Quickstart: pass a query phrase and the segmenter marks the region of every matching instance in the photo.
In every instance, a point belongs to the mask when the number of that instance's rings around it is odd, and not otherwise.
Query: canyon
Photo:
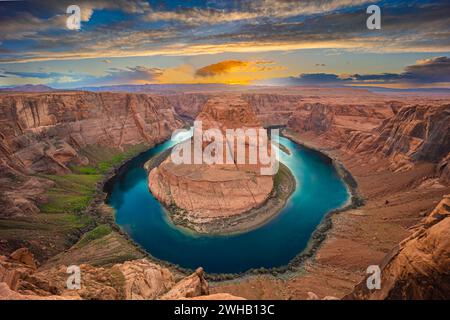
[[[29,176],[41,173],[50,174],[62,174],[71,172],[70,166],[88,165],[98,160],[100,152],[111,153],[117,150],[122,151],[132,146],[139,145],[152,146],[166,139],[182,123],[176,117],[165,97],[145,95],[86,93],[71,92],[58,94],[33,93],[24,95],[18,94],[0,95],[0,124],[2,128],[0,135],[0,152],[2,179],[2,196],[0,200],[0,216],[29,215],[39,211],[36,205],[40,200],[37,190],[45,186],[46,182]],[[13,191],[19,189],[18,180],[23,180],[20,184],[21,194]]]
[[[450,105],[446,96],[383,95],[355,89],[282,88],[270,90],[251,90],[244,92],[199,92],[165,95],[145,94],[71,92],[43,93],[0,93],[0,239],[0,297],[14,299],[61,298],[160,299],[197,298],[300,299],[330,296],[349,299],[449,298],[449,256],[448,195],[450,191]],[[61,177],[89,179],[98,175],[81,174],[80,167],[99,167],[107,159],[126,152],[129,157],[169,138],[173,130],[183,126],[183,120],[201,117],[203,108],[217,97],[231,101],[239,99],[252,108],[256,116],[251,122],[258,126],[285,126],[284,135],[305,146],[319,150],[345,166],[352,175],[365,204],[327,217],[330,227],[312,258],[290,269],[290,277],[280,277],[275,274],[250,275],[232,280],[210,281],[208,288],[201,269],[188,276],[152,260],[132,244],[113,222],[113,213],[104,205],[100,211],[87,212],[91,218],[85,223],[85,212],[50,212],[45,206],[62,185]],[[65,291],[65,266],[79,263],[89,276],[89,289],[76,294]],[[365,269],[372,264],[381,265],[383,286],[381,291],[369,292],[364,289]],[[172,181],[173,172],[150,171],[150,181]],[[242,201],[242,207],[230,209],[229,213],[241,212],[256,203]],[[262,193],[258,203],[264,202],[271,189],[267,187]],[[215,214],[213,206],[207,204],[208,214]],[[164,202],[163,192],[155,191]],[[101,186],[101,178],[93,184]],[[108,168],[120,166],[119,161]]]

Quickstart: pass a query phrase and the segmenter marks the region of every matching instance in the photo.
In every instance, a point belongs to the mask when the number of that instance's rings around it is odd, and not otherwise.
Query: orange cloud
[[[208,65],[197,70],[195,75],[201,77],[212,77],[229,73],[234,72],[256,72],[277,70],[281,70],[282,68],[278,66],[275,66],[273,61],[260,60],[254,61],[230,60],[225,60],[214,64]]]

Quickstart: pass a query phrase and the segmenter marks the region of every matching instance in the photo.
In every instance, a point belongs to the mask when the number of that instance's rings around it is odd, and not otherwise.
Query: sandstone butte
[[[245,213],[252,209],[262,205],[271,194],[273,187],[273,175],[261,175],[261,167],[265,166],[258,160],[256,164],[249,164],[248,160],[249,150],[251,142],[247,139],[245,143],[246,161],[242,164],[238,163],[236,155],[237,144],[232,145],[230,141],[224,141],[223,150],[225,160],[227,149],[234,149],[233,164],[193,164],[174,164],[169,155],[159,166],[152,169],[149,174],[149,187],[154,196],[168,207],[175,206],[183,211],[183,216],[193,223],[195,230],[203,230],[195,227],[195,224],[213,223],[224,218]],[[196,118],[197,121],[201,121],[203,131],[212,128],[220,129],[225,137],[225,129],[260,129],[261,125],[253,111],[247,103],[240,98],[215,98],[208,100]],[[210,142],[204,141],[202,147],[202,152]],[[192,137],[190,142],[193,147],[194,142]]]
[[[200,269],[191,275],[181,274],[146,259],[116,231],[84,246],[73,245],[82,234],[60,236],[43,228],[32,229],[41,215],[39,205],[45,201],[44,192],[53,186],[50,181],[35,176],[40,173],[61,175],[71,172],[71,164],[91,163],[90,148],[123,150],[127,145],[144,144],[148,147],[167,139],[173,130],[181,126],[178,116],[195,120],[207,100],[218,96],[225,97],[222,93],[187,93],[167,95],[71,92],[1,94],[0,99],[0,214],[2,221],[0,247],[0,299],[157,299],[165,297],[199,298],[300,299],[338,298],[357,299],[417,299],[424,298],[449,299],[449,252],[450,136],[450,106],[446,97],[380,95],[357,89],[279,88],[249,91],[232,95],[248,102],[262,125],[286,125],[286,134],[296,141],[321,150],[344,164],[350,171],[358,184],[358,189],[366,200],[365,205],[331,216],[332,227],[311,260],[304,264],[299,273],[293,272],[288,278],[269,275],[250,275],[232,282],[217,282],[206,291]],[[88,275],[86,286],[78,293],[65,290],[66,265],[77,263]],[[364,287],[367,265],[379,264],[382,269],[382,283],[387,285],[380,291],[367,292]],[[118,255],[125,249],[127,256]],[[55,225],[45,219],[52,229]]]

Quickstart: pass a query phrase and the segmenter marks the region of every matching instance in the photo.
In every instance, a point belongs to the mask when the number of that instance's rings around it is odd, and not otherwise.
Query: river
[[[177,143],[169,140],[141,154],[129,162],[125,170],[116,176],[108,200],[109,204],[115,209],[116,222],[135,241],[154,257],[191,269],[201,266],[209,273],[238,273],[254,268],[264,267],[269,268],[285,265],[300,252],[304,250],[312,234],[326,213],[342,206],[347,202],[350,196],[345,184],[336,171],[333,165],[317,152],[303,147],[284,137],[280,137],[280,142],[290,150],[290,155],[280,151],[280,160],[289,167],[297,182],[296,189],[279,215],[260,228],[242,234],[226,236],[207,236],[195,234],[178,228],[170,223],[162,206],[152,195],[148,188],[148,175],[143,166],[147,160]],[[179,142],[187,137],[182,135],[177,138]]]

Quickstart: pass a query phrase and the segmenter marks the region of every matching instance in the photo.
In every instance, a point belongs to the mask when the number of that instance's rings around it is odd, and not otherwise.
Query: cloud
[[[15,10],[7,6],[3,7],[0,1],[0,39],[4,40],[13,39],[25,39],[52,30],[64,31],[66,28],[66,22],[67,18],[66,13],[67,7],[74,4],[73,0],[51,0],[47,1],[40,1],[37,3],[27,2],[22,9]],[[76,2],[81,11],[81,22],[88,22],[95,10],[110,9],[114,9],[129,13],[143,13],[149,10],[149,5],[147,1],[139,0],[118,0],[114,1],[100,0],[80,0]],[[35,12],[39,12],[38,16]]]
[[[75,2],[71,0],[46,0],[39,4],[39,9],[45,11],[64,15],[68,6],[75,4],[79,6],[81,10],[81,20],[85,22],[89,21],[95,10],[102,10],[106,9],[113,10],[120,10],[127,13],[143,13],[146,11],[150,10],[150,6],[148,2],[143,0],[116,0],[112,1],[108,0],[79,0]]]
[[[387,83],[392,82],[419,83],[429,83],[450,82],[450,58],[443,56],[439,57],[436,57],[424,60],[417,61],[416,64],[405,67],[405,71],[401,73],[387,73],[363,75],[356,74],[351,76],[352,80],[363,82],[383,82]]]
[[[7,77],[11,77],[11,76],[23,78],[36,78],[43,79],[60,77],[68,75],[66,74],[68,73],[48,72],[22,72],[8,71],[4,71],[3,74]]]
[[[296,77],[295,76],[283,78],[265,79],[254,84],[265,85],[292,86],[313,85],[325,85],[329,86],[342,85],[352,80],[347,77],[342,77],[338,75],[329,73],[303,73]]]
[[[214,64],[208,65],[197,70],[196,71],[195,75],[201,77],[211,77],[225,74],[233,72],[260,72],[265,71],[280,70],[281,67],[275,66],[273,61],[260,60],[254,61],[230,60],[225,60]]]
[[[61,84],[66,87],[68,83],[79,81],[87,75],[70,72],[46,72],[38,71],[34,72],[30,71],[30,72],[0,70],[0,77],[4,79],[2,79],[2,85],[11,85],[34,84],[43,84],[56,85]]]
[[[269,18],[287,18],[299,15],[325,13],[345,7],[359,5],[371,2],[371,0],[304,0],[300,1],[294,0],[256,0],[245,2],[224,0],[222,1],[209,1],[210,7],[206,8],[182,8],[175,11],[152,10],[147,15],[148,21],[172,21],[190,25],[211,24],[219,24],[247,20],[265,20]]]
[[[450,58],[442,56],[418,61],[414,65],[406,66],[404,72],[398,73],[363,74],[341,75],[326,73],[314,73],[302,74],[297,77],[293,77],[270,79],[258,82],[258,84],[281,85],[330,85],[334,86],[347,85],[380,85],[380,86],[393,84],[418,85],[443,84],[448,86],[450,82]]]
[[[172,21],[190,25],[213,24],[219,24],[243,20],[254,19],[260,16],[257,13],[232,11],[225,11],[210,9],[200,9],[195,8],[178,11],[153,11],[147,14],[147,21]]]
[[[300,80],[307,83],[332,83],[344,81],[348,80],[345,77],[344,79],[339,76],[334,74],[321,73],[317,73],[315,74],[302,74],[299,76],[299,80]]]
[[[65,28],[65,24],[66,18],[60,14],[46,19],[38,18],[27,12],[16,15],[0,15],[0,40],[25,40],[42,32],[58,28],[62,29]]]
[[[118,68],[109,68],[105,74],[101,76],[95,76],[88,74],[74,73],[44,72],[25,72],[3,71],[2,76],[16,79],[21,78],[27,81],[35,79],[44,79],[46,83],[57,86],[60,85],[68,84],[72,87],[92,85],[103,85],[126,84],[138,84],[159,82],[159,77],[163,74],[164,70],[163,69],[140,66],[134,66],[136,67]]]
[[[364,85],[371,86],[383,86],[398,85],[415,87],[432,85],[448,87],[450,83],[450,57],[440,56],[418,61],[414,64],[405,67],[403,72],[397,73],[362,74],[307,73],[303,73],[298,76],[266,79],[268,75],[274,75],[264,71],[282,70],[281,66],[275,65],[273,61],[261,60],[248,61],[240,60],[225,60],[196,69],[191,65],[186,64],[165,69],[140,66],[121,68],[108,68],[104,75],[98,76],[70,72],[66,73],[56,72],[32,72],[0,70],[0,77],[8,82],[19,83],[19,79],[23,79],[21,83],[38,83],[42,82],[56,87],[72,87],[126,84],[169,83],[235,83],[246,84],[250,83],[264,85],[289,85],[360,86]]]
[[[226,60],[218,63],[212,64],[199,69],[196,71],[196,75],[202,77],[209,77],[222,74],[228,73],[232,71],[238,69],[242,69],[248,66],[248,62],[237,60]]]
[[[149,5],[147,1],[79,1],[83,17],[81,33],[65,29],[65,9],[70,2],[62,1],[29,2],[15,10],[10,10],[0,2],[0,41],[2,41],[0,62],[25,62],[30,61],[165,55],[189,55],[231,52],[261,52],[318,48],[329,49],[343,49],[374,52],[450,52],[450,17],[442,13],[450,11],[450,2],[440,0],[430,0],[425,3],[387,0],[382,5],[382,30],[374,32],[366,29],[365,5],[373,1],[357,0],[322,0],[318,1],[270,0],[258,0],[249,2],[209,0],[207,4],[172,6],[162,1],[157,7]],[[124,13],[120,20],[111,11],[120,11]],[[102,15],[92,14],[103,9]]]
[[[442,56],[424,60],[420,60],[414,65],[409,66],[405,68],[405,72],[402,76],[407,79],[414,81],[450,82],[450,57]]]
[[[142,66],[135,66],[137,67],[117,68],[110,68],[104,76],[96,77],[90,77],[84,81],[88,85],[104,85],[127,84],[142,84],[158,82],[158,78],[163,74],[164,70],[159,68],[154,68]]]

